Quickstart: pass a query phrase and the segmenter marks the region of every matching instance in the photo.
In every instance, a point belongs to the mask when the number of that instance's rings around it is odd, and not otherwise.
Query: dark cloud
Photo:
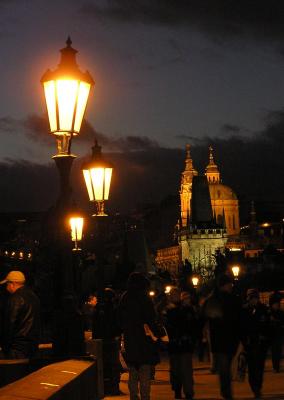
[[[121,22],[150,24],[161,25],[172,27],[188,27],[206,32],[212,35],[222,35],[222,41],[229,37],[237,37],[251,35],[255,38],[268,39],[273,38],[280,41],[284,35],[283,19],[284,11],[284,2],[277,0],[218,0],[214,1],[210,0],[180,0],[178,1],[168,0],[121,0],[110,0],[98,3],[87,1],[80,11],[85,15],[92,16],[96,18],[107,18]]]
[[[220,169],[223,183],[233,187],[243,205],[251,200],[277,202],[284,202],[283,186],[284,182],[284,170],[283,166],[284,152],[284,142],[283,138],[284,124],[284,110],[267,113],[265,129],[249,139],[237,135],[215,138],[204,138],[202,142],[195,142],[192,147],[192,155],[196,169],[203,174],[208,160],[208,148],[209,144],[213,145],[216,162]],[[168,149],[151,144],[140,150],[128,151],[128,147],[124,150],[110,152],[105,152],[106,157],[114,164],[114,173],[109,206],[112,211],[131,211],[139,203],[151,203],[160,201],[170,194],[174,195],[178,194],[181,172],[184,167],[185,149]],[[15,163],[11,161],[0,164],[0,210],[5,211],[45,209],[54,202],[58,188],[58,179],[56,169],[53,164],[45,166],[22,162]],[[80,167],[85,159],[81,158],[75,160],[72,176],[73,185],[78,203],[88,205],[88,201]],[[134,141],[133,148],[144,145],[143,138],[142,143]]]
[[[225,134],[235,135],[236,134],[240,133],[242,129],[241,127],[237,125],[225,123],[221,128],[221,132]]]

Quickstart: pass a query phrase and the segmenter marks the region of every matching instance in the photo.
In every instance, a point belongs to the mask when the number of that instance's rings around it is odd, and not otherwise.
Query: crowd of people
[[[129,391],[131,400],[149,400],[151,383],[154,375],[154,368],[159,362],[158,342],[166,341],[169,358],[170,372],[170,379],[175,399],[181,399],[183,394],[187,400],[194,398],[193,353],[203,354],[205,346],[211,353],[211,372],[219,374],[220,391],[223,398],[228,400],[233,398],[232,389],[232,362],[237,363],[237,375],[240,380],[247,366],[248,379],[254,397],[260,400],[261,394],[265,362],[269,348],[271,351],[274,373],[279,373],[284,327],[284,313],[280,307],[281,295],[277,292],[270,296],[269,306],[264,305],[260,300],[259,292],[255,289],[249,289],[244,302],[233,292],[233,279],[228,275],[224,274],[219,277],[213,291],[207,297],[197,300],[195,292],[172,286],[170,293],[163,297],[162,301],[154,302],[149,295],[149,281],[140,273],[130,274],[127,291],[118,299],[113,295],[112,312],[102,310],[97,304],[94,308],[93,321],[93,337],[104,339],[104,334],[99,330],[102,323],[98,321],[98,312],[105,321],[116,321],[116,331],[113,331],[113,339],[123,337],[123,356],[129,370]],[[117,374],[115,389],[115,393],[119,393],[119,378]],[[118,356],[111,359],[118,361]]]
[[[233,292],[233,279],[227,273],[219,276],[214,289],[206,298],[197,299],[195,291],[176,286],[172,287],[168,294],[163,296],[162,301],[154,301],[149,294],[150,283],[142,273],[134,272],[129,277],[126,291],[118,296],[112,289],[106,288],[99,296],[91,295],[83,309],[85,316],[85,330],[92,330],[92,339],[101,339],[103,344],[103,353],[105,388],[106,394],[120,394],[119,386],[121,371],[121,354],[129,372],[129,391],[131,400],[150,400],[151,384],[155,374],[155,367],[159,362],[159,344],[164,343],[163,348],[168,350],[170,373],[170,379],[175,399],[181,399],[183,394],[187,400],[194,400],[193,355],[197,353],[202,357],[204,348],[208,348],[211,355],[211,372],[219,374],[220,392],[225,400],[233,399],[232,386],[232,364],[239,354],[238,375],[243,374],[246,364],[250,387],[255,398],[260,399],[261,395],[265,363],[268,351],[270,348],[274,372],[279,374],[283,341],[284,313],[281,309],[281,295],[277,291],[270,296],[268,307],[261,302],[259,292],[255,289],[249,289],[244,302]],[[11,271],[1,283],[6,285],[9,296],[1,329],[1,345],[5,358],[32,358],[36,353],[40,338],[40,307],[38,298],[25,284],[25,277],[21,271]]]

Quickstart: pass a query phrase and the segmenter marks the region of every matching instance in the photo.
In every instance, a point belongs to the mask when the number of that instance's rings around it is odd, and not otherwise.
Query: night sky
[[[29,210],[40,210],[49,206],[56,197],[56,173],[50,159],[55,152],[55,139],[48,134],[42,89],[39,82],[44,71],[57,65],[59,58],[59,49],[64,47],[67,36],[71,36],[74,48],[79,49],[78,62],[82,70],[88,69],[96,82],[88,107],[82,134],[73,141],[73,152],[79,156],[73,172],[75,191],[80,199],[87,201],[79,171],[81,159],[88,153],[95,135],[99,138],[104,150],[115,163],[116,168],[113,191],[114,208],[130,209],[140,202],[158,201],[167,195],[177,193],[184,157],[183,149],[187,142],[193,145],[192,155],[201,173],[206,165],[208,143],[214,144],[224,181],[235,189],[240,198],[260,200],[283,200],[284,112],[284,5],[283,1],[215,0],[110,0],[85,1],[1,0],[0,5],[1,81],[0,104],[0,171],[0,211]]]

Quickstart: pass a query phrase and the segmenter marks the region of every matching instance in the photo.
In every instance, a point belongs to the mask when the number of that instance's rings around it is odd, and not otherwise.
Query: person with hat
[[[219,376],[221,394],[224,399],[228,400],[233,398],[231,383],[231,366],[233,358],[236,353],[240,340],[240,326],[241,306],[237,297],[232,293],[233,287],[233,283],[232,278],[225,274],[220,276],[217,281],[217,286],[212,294],[206,301],[203,307],[204,316],[206,321],[208,321],[210,338],[211,350],[215,355],[217,371]]]
[[[284,333],[284,313],[280,306],[281,301],[282,297],[281,293],[277,292],[273,292],[269,299],[270,313],[270,322],[271,344],[271,352],[273,369],[275,373],[280,373],[280,366],[282,351],[282,345]]]
[[[0,282],[0,284],[6,284],[6,288],[9,293],[9,297],[7,303],[4,315],[3,328],[3,344],[2,344],[4,356],[9,359],[32,358],[35,354],[38,348],[40,333],[40,305],[39,300],[32,290],[25,285],[25,275],[20,271],[16,270],[14,271],[10,271],[4,280]]]
[[[261,399],[261,394],[266,356],[269,342],[270,325],[270,321],[268,309],[260,300],[258,289],[252,289],[248,289],[247,294],[247,303],[243,306],[242,321],[242,340],[246,354],[248,369],[248,378],[251,389],[256,399]]]

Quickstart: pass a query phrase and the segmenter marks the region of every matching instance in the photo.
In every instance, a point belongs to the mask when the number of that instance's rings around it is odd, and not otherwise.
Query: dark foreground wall
[[[44,400],[98,400],[98,396],[96,379],[97,373],[97,366],[96,362],[76,360],[69,360],[49,365],[23,378],[0,389],[0,399],[13,400],[27,400],[31,399]]]

